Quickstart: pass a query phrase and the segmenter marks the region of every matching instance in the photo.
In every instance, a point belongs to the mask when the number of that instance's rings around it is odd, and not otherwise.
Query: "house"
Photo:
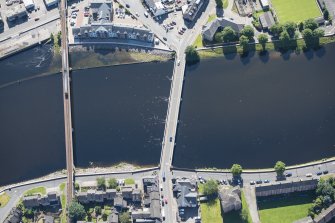
[[[113,12],[112,8],[113,8],[111,0],[91,0],[90,3],[90,7],[92,18],[92,22],[97,23],[107,23],[112,21],[113,16]]]
[[[17,5],[12,8],[8,9],[7,16],[7,20],[10,22],[27,16],[27,12],[25,7],[23,6],[25,5],[20,4],[18,5]]]
[[[122,196],[118,194],[114,199],[114,206],[118,211],[119,212],[120,212],[125,209],[127,208],[127,201],[123,199],[123,197]]]
[[[106,193],[103,191],[99,191],[101,190],[95,192],[94,201],[97,202],[101,203],[105,201],[104,200]]]
[[[31,10],[35,8],[35,4],[34,4],[33,0],[23,0],[23,3],[25,7],[27,10]]]
[[[121,193],[123,198],[127,200],[131,200],[132,199],[132,195],[133,189],[132,187],[121,187]]]
[[[271,184],[265,185],[259,185],[255,187],[256,196],[268,196],[275,195],[284,194],[303,191],[313,190],[317,187],[318,181],[317,179],[308,179],[306,180],[297,180],[281,182],[275,182]]]
[[[134,189],[132,192],[132,201],[135,202],[141,202],[142,200],[142,194],[140,189]]]
[[[189,179],[185,179],[187,180],[180,180],[176,181],[176,184],[173,189],[174,195],[176,196],[178,208],[194,208],[198,206],[197,200],[197,196],[198,194],[196,188],[196,184],[191,182]]]
[[[119,222],[118,219],[118,212],[115,210],[111,211],[113,212],[108,216],[107,222],[110,223],[118,223]]]
[[[213,41],[215,33],[218,31],[224,30],[223,29],[223,28],[228,26],[232,28],[236,33],[240,33],[244,26],[245,25],[237,23],[233,20],[225,18],[216,18],[216,19],[208,23],[204,26],[202,30],[202,34],[203,40],[212,41]]]
[[[44,0],[44,2],[47,8],[50,8],[54,6],[58,5],[59,0]]]
[[[54,217],[47,215],[45,215],[44,218],[44,223],[54,223]]]
[[[116,189],[107,189],[106,192],[105,198],[108,200],[113,200],[115,198],[116,194]]]
[[[38,207],[39,205],[39,195],[34,195],[30,196],[27,196],[22,198],[23,205],[27,208],[29,209],[34,207]]]
[[[14,207],[10,212],[10,213],[4,222],[5,223],[20,223],[21,221],[22,216],[22,212],[21,209]]]
[[[155,16],[160,16],[167,13],[167,11],[160,0],[144,0],[144,1],[148,8],[152,13]]]
[[[259,16],[259,21],[261,25],[263,30],[267,30],[271,28],[275,23],[274,17],[273,16],[271,12],[269,11],[268,11],[264,13]]]
[[[132,219],[136,221],[135,222],[140,220],[141,219],[150,219],[151,217],[150,211],[149,208],[142,208],[144,209],[135,210],[131,212]]]
[[[183,11],[183,18],[186,20],[191,22],[195,20],[202,10],[202,5],[203,7],[206,0],[192,0],[185,11]]]
[[[72,28],[73,35],[76,41],[81,41],[97,39],[101,40],[116,39],[135,40],[152,43],[154,39],[154,34],[150,31],[145,28],[139,27],[133,27],[127,26],[115,25],[111,23],[103,24],[104,25],[96,24],[85,25],[78,28]]]
[[[79,203],[85,204],[89,203],[88,196],[87,197],[87,192],[77,192],[76,195],[77,199]]]
[[[260,4],[261,4],[263,10],[268,10],[269,8],[269,1],[267,0],[260,0]]]
[[[236,211],[241,209],[242,205],[241,198],[240,200],[241,192],[239,186],[232,188],[223,188],[225,187],[220,188],[219,192],[219,196],[221,205],[221,208],[224,214],[225,213],[235,210]]]

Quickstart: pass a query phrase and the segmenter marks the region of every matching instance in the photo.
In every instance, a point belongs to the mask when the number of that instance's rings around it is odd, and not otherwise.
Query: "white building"
[[[34,0],[23,0],[23,3],[25,7],[27,10],[30,9],[34,9],[35,5],[33,1]]]
[[[44,2],[46,6],[46,7],[50,7],[54,6],[58,4],[59,0],[44,0]]]
[[[167,11],[160,0],[145,0],[145,2],[147,6],[153,14],[155,16],[159,16],[167,13]]]

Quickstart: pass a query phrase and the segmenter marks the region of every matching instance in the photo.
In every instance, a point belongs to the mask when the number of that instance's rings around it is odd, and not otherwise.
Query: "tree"
[[[325,20],[330,20],[330,15],[328,9],[325,8],[323,11],[323,16]]]
[[[222,37],[224,42],[231,42],[236,40],[237,38],[236,32],[229,26],[227,26],[223,29],[222,33]]]
[[[246,25],[241,31],[241,35],[246,36],[249,40],[253,40],[254,36],[254,31],[253,27],[249,26],[251,25]]]
[[[108,181],[108,188],[111,189],[116,189],[118,185],[118,183],[116,179],[114,178],[110,178]]]
[[[286,165],[285,163],[281,161],[277,161],[274,167],[275,170],[277,174],[277,176],[283,176],[284,173],[286,169]]]
[[[265,34],[263,33],[259,35],[258,38],[259,43],[262,45],[262,50],[265,51],[265,45],[268,41],[268,36]]]
[[[119,222],[122,223],[129,223],[130,221],[130,217],[129,212],[124,212],[120,214],[119,217]]]
[[[290,37],[287,31],[285,29],[280,35],[279,39],[281,42],[283,50],[284,49],[288,49],[289,45]]]
[[[304,28],[304,23],[302,22],[300,22],[298,26],[299,31],[300,31],[301,33]]]
[[[270,31],[274,36],[278,37],[281,33],[283,30],[283,26],[280,24],[276,24],[270,27]]]
[[[318,24],[316,23],[314,19],[307,19],[304,23],[304,29],[311,29],[312,31],[316,29],[317,27],[318,29]]]
[[[51,43],[54,43],[54,36],[52,32],[50,35],[50,39]]]
[[[94,210],[95,210],[96,215],[100,215],[102,211],[102,208],[100,206],[96,206]]]
[[[98,189],[103,190],[107,189],[106,188],[106,181],[104,177],[99,177],[95,180],[97,180],[97,185]]]
[[[324,36],[325,35],[325,31],[323,29],[319,28],[318,28],[314,30],[313,31],[313,37],[315,38],[319,38]]]
[[[185,51],[186,57],[186,59],[187,63],[192,64],[197,63],[200,59],[199,55],[195,48],[196,47],[190,46],[188,46]]]
[[[204,194],[210,198],[216,198],[216,197],[218,193],[218,185],[217,181],[216,181],[212,179],[208,180],[203,186],[203,190]]]
[[[78,191],[80,190],[80,186],[76,181],[75,183],[75,190]]]
[[[313,31],[311,29],[307,28],[303,30],[302,33],[303,39],[304,39],[307,46],[311,44],[313,41]]]
[[[73,201],[69,204],[68,211],[69,216],[72,220],[76,222],[78,220],[82,220],[84,219],[86,215],[84,207],[80,203]]]
[[[249,38],[243,35],[241,37],[240,35],[239,42],[243,49],[243,52],[247,52],[248,51],[249,39]]]
[[[215,0],[216,3],[216,7],[219,8],[223,8],[223,4],[222,0]]]
[[[215,43],[216,42],[223,42],[223,32],[216,32],[214,36]]]
[[[293,39],[295,32],[295,31],[297,27],[297,25],[293,22],[286,22],[284,25],[285,30],[287,31],[291,39],[292,37]]]
[[[237,164],[233,164],[231,168],[231,172],[233,175],[233,177],[239,177],[241,174],[243,170],[241,165]]]

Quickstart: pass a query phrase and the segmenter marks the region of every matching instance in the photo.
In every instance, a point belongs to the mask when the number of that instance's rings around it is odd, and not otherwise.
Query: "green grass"
[[[125,179],[125,185],[134,185],[135,184],[135,180],[131,178],[127,178],[129,179]]]
[[[291,194],[284,197],[282,196],[272,196],[260,199],[258,199],[258,205],[260,218],[261,222],[272,223],[291,223],[296,220],[306,217],[308,213],[308,209],[312,206],[313,199],[315,199],[315,195],[313,191],[312,192],[296,193]]]
[[[203,43],[202,36],[203,35],[199,34],[196,39],[194,43],[193,44],[194,47],[199,48],[203,47]]]
[[[315,18],[322,15],[318,7],[316,0],[271,0],[272,4],[278,17],[279,21],[279,22],[283,23],[288,21],[292,21],[297,23],[305,20],[311,18]]]
[[[210,15],[209,16],[207,22],[208,23],[212,21],[218,17],[214,14]]]
[[[223,4],[223,8],[226,9],[228,6],[228,0],[222,0]]]
[[[6,206],[10,199],[10,196],[6,193],[4,193],[0,195],[0,208],[1,208],[5,206]]]
[[[44,187],[38,187],[34,188],[25,192],[24,195],[25,196],[30,196],[35,194],[39,194],[44,195],[46,194],[46,188]]]
[[[220,202],[218,198],[216,198],[216,199],[206,203],[201,203],[200,206],[201,210],[201,214],[202,222],[205,223],[222,223],[223,221],[223,219],[221,215],[221,209]]]
[[[61,201],[62,211],[63,209],[61,216],[61,223],[66,223],[66,200],[65,189],[66,183],[63,183],[59,185],[59,186],[61,193]]]

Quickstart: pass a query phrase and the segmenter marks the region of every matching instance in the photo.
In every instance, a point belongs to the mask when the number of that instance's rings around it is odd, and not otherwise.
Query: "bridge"
[[[67,203],[71,202],[74,196],[74,170],[73,147],[72,129],[71,106],[71,98],[70,77],[69,62],[68,55],[69,55],[68,51],[67,24],[67,0],[61,0],[60,7],[61,28],[61,32],[62,36],[61,35],[62,58],[62,68],[63,90],[64,112],[65,136],[66,157],[67,177]],[[69,217],[67,222],[71,222],[70,221]]]

